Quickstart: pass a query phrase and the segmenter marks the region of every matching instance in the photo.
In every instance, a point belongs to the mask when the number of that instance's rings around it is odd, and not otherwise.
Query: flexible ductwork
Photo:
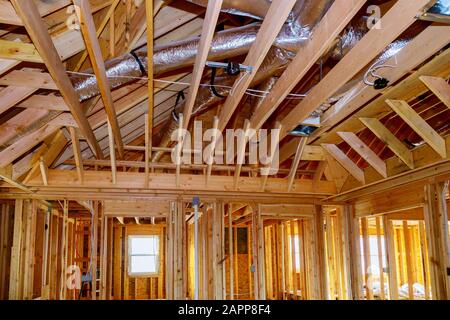
[[[299,0],[296,5],[288,20],[277,37],[272,48],[257,73],[251,86],[257,85],[268,79],[284,69],[301,47],[310,39],[312,30],[320,20],[333,2],[332,0]],[[246,26],[231,29],[216,33],[212,42],[208,60],[222,61],[246,54],[255,41],[260,24],[255,23]],[[199,42],[199,38],[192,38],[167,45],[155,47],[153,61],[154,75],[156,76],[192,66],[195,60]],[[110,78],[111,86],[115,88],[133,81],[130,77],[142,77],[147,75],[147,52],[145,47],[131,54],[127,54],[107,62],[106,66],[107,74]],[[365,24],[361,24],[347,29],[337,41],[331,52],[332,58],[339,59],[358,42],[367,31]],[[82,101],[100,94],[94,77],[73,75],[71,78],[75,88]],[[208,87],[201,87],[198,94],[193,113],[194,116],[202,112],[211,106],[223,100],[212,93]],[[162,131],[164,135],[160,138],[160,145],[165,146],[169,144],[172,131],[178,128],[176,117],[171,117]],[[226,96],[229,90],[220,87],[220,85],[231,86],[237,78],[225,75],[216,79],[215,83],[220,95]],[[243,12],[247,1],[230,1],[227,3],[240,3],[235,9]],[[158,153],[153,157],[153,161],[157,161],[162,154]],[[396,50],[397,46],[393,44],[392,53]],[[182,110],[182,102],[176,109]],[[248,10],[252,15],[257,12]],[[202,1],[192,1],[201,4]],[[89,69],[86,73],[92,73]]]
[[[228,75],[216,78],[215,82],[217,95],[212,91],[210,87],[201,87],[198,92],[193,111],[192,116],[198,115],[206,111],[207,109],[223,100],[220,96],[226,97],[229,93],[229,89],[224,86],[231,87],[237,78]],[[272,47],[269,51],[259,70],[256,74],[251,84],[252,87],[260,84],[270,78],[284,69],[287,64],[291,61],[294,56],[294,53],[278,48]],[[160,130],[160,134],[156,137],[155,142],[162,146],[168,146],[171,142],[172,132],[179,127],[176,115],[172,114],[164,126],[165,130]],[[158,161],[163,154],[162,152],[156,152],[151,160],[155,162]],[[175,114],[181,113],[184,103],[179,103],[175,109]]]
[[[301,26],[298,21],[314,22],[319,20],[326,11],[311,10],[312,12],[307,11],[311,6],[310,1],[317,7],[327,8],[333,0],[300,0],[303,6],[296,5],[300,13],[292,13],[290,18],[281,31],[274,44],[275,47],[297,52],[301,45],[310,37],[311,25]],[[224,60],[246,54],[255,40],[260,24],[255,22],[254,24],[218,32],[213,39],[208,60]],[[164,46],[158,46],[154,48],[153,64],[154,74],[156,76],[193,65],[197,52],[199,37],[177,42]],[[112,89],[133,81],[130,77],[142,77],[146,75],[148,65],[146,47],[131,53],[105,62],[106,70]],[[71,79],[75,89],[79,95],[81,101],[97,96],[99,92],[95,77],[87,77],[83,75],[71,75]],[[233,0],[233,4],[240,2],[244,6],[247,1],[239,1]],[[90,69],[83,73],[93,73]],[[291,18],[296,14],[296,19]]]
[[[222,12],[228,13],[236,15],[250,17],[256,19],[260,19],[264,18],[270,6],[270,1],[266,0],[244,0],[246,1],[238,0],[224,0],[222,4]],[[207,8],[207,0],[188,0],[188,1]]]

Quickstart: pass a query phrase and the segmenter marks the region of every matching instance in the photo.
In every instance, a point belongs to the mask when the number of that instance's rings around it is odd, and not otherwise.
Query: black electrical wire
[[[224,98],[226,97],[218,93],[216,88],[215,85],[215,80],[217,69],[214,67],[212,67],[211,80],[210,82],[211,86],[211,90],[214,95],[220,98]]]

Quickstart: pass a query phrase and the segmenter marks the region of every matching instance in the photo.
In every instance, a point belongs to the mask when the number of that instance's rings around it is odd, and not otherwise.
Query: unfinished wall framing
[[[447,12],[439,11],[449,0],[297,0],[248,1],[141,0],[0,0],[0,300],[239,300],[450,300],[449,182],[450,178],[450,28]],[[371,6],[378,6],[377,25],[371,25],[367,15]]]

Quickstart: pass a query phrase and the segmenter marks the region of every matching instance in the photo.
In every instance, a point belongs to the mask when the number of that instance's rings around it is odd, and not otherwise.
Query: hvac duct
[[[264,18],[270,6],[270,1],[266,0],[248,0],[244,1],[240,0],[224,0],[222,4],[222,12],[228,13],[236,15],[250,17],[256,19],[260,19]],[[207,0],[188,0],[188,1],[207,8]]]

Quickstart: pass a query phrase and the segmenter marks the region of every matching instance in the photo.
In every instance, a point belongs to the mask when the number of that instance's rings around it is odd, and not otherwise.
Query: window
[[[290,236],[289,243],[289,247],[291,252],[293,251],[295,259],[295,265],[296,273],[300,273],[300,256],[299,239],[300,241],[299,235],[293,235],[295,236]],[[292,250],[292,241],[294,241],[294,250]]]
[[[129,236],[128,244],[129,260],[129,275],[136,276],[142,276],[157,275],[159,271],[159,236],[153,235],[149,236]]]

